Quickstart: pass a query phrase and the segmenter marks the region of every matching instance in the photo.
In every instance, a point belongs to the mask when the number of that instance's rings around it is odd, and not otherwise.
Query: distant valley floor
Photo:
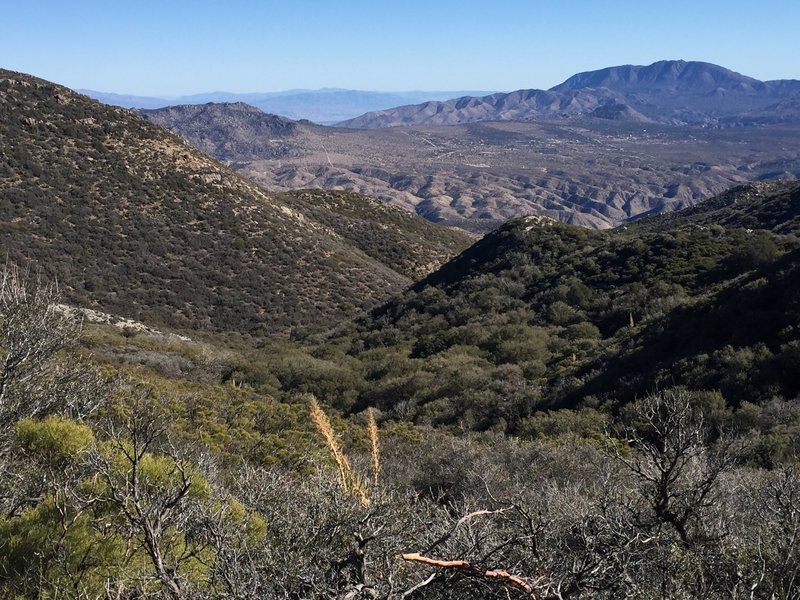
[[[145,116],[176,131],[201,149],[270,190],[317,188],[356,191],[406,208],[432,220],[483,233],[516,215],[539,214],[591,228],[609,228],[641,215],[673,211],[690,206],[743,182],[766,179],[797,179],[800,174],[800,124],[708,128],[621,122],[589,117],[529,122],[485,122],[446,126],[422,126],[361,130],[327,127],[285,120],[283,126],[258,133],[265,119],[278,119],[244,105],[206,105],[203,119],[178,119],[174,112],[148,111]]]

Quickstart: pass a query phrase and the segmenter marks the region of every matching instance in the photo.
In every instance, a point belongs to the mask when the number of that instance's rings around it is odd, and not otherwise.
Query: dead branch
[[[401,555],[404,561],[411,562],[415,562],[439,568],[458,571],[469,576],[495,580],[509,585],[525,592],[531,600],[537,600],[536,594],[532,586],[519,576],[513,575],[504,570],[500,569],[484,570],[466,561],[460,560],[452,560],[454,561],[432,559],[424,556],[419,553],[409,553]]]

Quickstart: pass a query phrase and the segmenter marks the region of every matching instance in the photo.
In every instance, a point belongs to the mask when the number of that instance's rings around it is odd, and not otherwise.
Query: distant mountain
[[[235,161],[270,158],[278,159],[298,155],[297,151],[288,141],[293,140],[306,131],[319,131],[324,128],[308,122],[299,122],[266,113],[255,107],[240,102],[236,103],[213,103],[197,105],[182,105],[150,110],[139,110],[140,114],[150,121],[178,132],[202,151],[220,160]]]
[[[589,113],[608,103],[624,104],[624,98],[609,91],[587,93],[582,91],[561,94],[542,90],[519,90],[511,93],[495,94],[483,97],[463,97],[443,102],[429,102],[368,113],[356,118],[341,122],[339,126],[351,128],[375,128],[405,125],[447,125],[497,120],[523,121],[528,120],[533,116],[558,116],[579,115]]]
[[[796,96],[776,103],[761,109],[754,110],[742,113],[735,116],[720,119],[721,126],[756,126],[780,124],[800,124],[800,96]]]
[[[164,129],[122,109],[105,106],[65,88],[27,75],[0,70],[0,234],[6,260],[29,265],[58,283],[67,302],[170,327],[283,335],[295,327],[333,323],[375,305],[464,248],[471,240],[467,236],[434,225],[408,213],[356,195],[313,191],[290,195],[269,194]]]
[[[100,92],[87,89],[78,89],[77,91],[101,102],[108,105],[126,108],[158,108],[174,104],[176,99],[169,99],[156,97]]]
[[[667,91],[675,93],[706,94],[722,89],[750,93],[760,93],[765,91],[768,84],[710,63],[678,61],[660,61],[647,66],[628,65],[611,67],[599,70],[579,73],[569,78],[563,83],[551,88],[551,91],[560,92],[590,88],[606,88],[621,92],[632,93],[644,91]]]
[[[351,90],[321,90],[309,92],[302,92],[277,96],[251,103],[267,112],[295,119],[305,119],[322,124],[332,124],[371,111],[412,103],[434,100],[444,100],[465,95],[462,91],[375,92]]]
[[[601,117],[628,118],[635,121],[651,121],[674,124],[715,125],[721,120],[751,111],[761,110],[782,100],[800,95],[800,80],[785,80],[762,82],[710,63],[678,61],[661,61],[648,66],[625,65],[577,74],[549,90],[520,90],[506,94],[495,94],[482,97],[464,97],[444,102],[430,102],[369,113],[340,123],[343,127],[372,128],[421,124],[452,124],[491,120],[527,120],[551,117]]]
[[[750,111],[765,110],[780,100],[800,95],[800,80],[784,80],[763,82],[710,63],[678,61],[661,61],[648,66],[634,66],[630,65],[577,74],[551,90],[562,93],[576,90],[607,89],[623,94],[628,102],[652,118],[662,121],[668,121],[709,124],[716,124],[719,120]]]
[[[487,91],[431,91],[377,92],[331,88],[316,90],[290,90],[279,92],[257,93],[245,93],[215,92],[168,98],[158,98],[117,94],[86,90],[79,91],[107,104],[129,108],[154,109],[177,105],[215,103],[232,103],[243,102],[259,108],[266,112],[298,120],[304,119],[323,124],[331,124],[360,115],[366,112],[432,100],[442,100],[469,95],[486,95]]]

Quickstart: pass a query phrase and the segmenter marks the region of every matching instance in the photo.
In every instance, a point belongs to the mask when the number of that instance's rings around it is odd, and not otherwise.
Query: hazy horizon
[[[323,87],[321,88],[301,88],[266,90],[253,90],[238,92],[220,89],[196,91],[187,94],[171,95],[142,95],[134,93],[119,92],[86,88],[74,88],[78,91],[87,91],[119,96],[126,96],[148,98],[163,100],[173,100],[190,98],[194,96],[212,96],[218,94],[223,94],[235,96],[279,96],[308,93],[362,92],[366,93],[387,94],[442,93],[454,91],[465,91],[493,93],[513,91],[511,90],[465,90],[429,89],[412,89],[378,90],[332,87]]]

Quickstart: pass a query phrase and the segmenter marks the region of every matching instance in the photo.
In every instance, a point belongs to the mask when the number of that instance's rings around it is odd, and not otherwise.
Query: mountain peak
[[[466,97],[448,101],[401,107],[365,114],[338,124],[343,127],[367,129],[403,125],[443,125],[495,120],[527,121],[543,118],[586,117],[634,122],[653,122],[676,125],[716,126],[721,120],[764,109],[782,100],[795,97],[800,93],[800,81],[782,80],[763,82],[712,63],[680,60],[662,60],[646,66],[628,64],[579,73],[549,90],[525,89],[478,98]],[[781,120],[791,120],[797,117],[790,106]]]
[[[647,66],[633,65],[626,65],[610,67],[599,70],[579,73],[549,90],[555,92],[592,88],[606,88],[617,91],[627,92],[645,89],[649,91],[657,90],[692,91],[703,95],[719,88],[729,88],[743,91],[749,88],[764,88],[764,83],[714,64],[705,62],[678,60],[662,60]]]

